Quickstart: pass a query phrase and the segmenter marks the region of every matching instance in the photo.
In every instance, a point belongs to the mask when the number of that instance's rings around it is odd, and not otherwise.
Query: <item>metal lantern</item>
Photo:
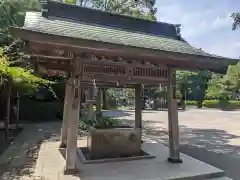
[[[93,79],[93,88],[92,91],[94,100],[95,99],[97,95],[98,89],[96,85],[95,79]]]

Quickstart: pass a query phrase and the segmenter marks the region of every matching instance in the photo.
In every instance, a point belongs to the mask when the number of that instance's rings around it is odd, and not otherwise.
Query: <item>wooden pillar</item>
[[[141,141],[142,141],[142,102],[141,98],[142,92],[142,86],[143,85],[139,84],[135,86],[135,128],[139,129],[139,133]]]
[[[10,86],[12,86],[12,82],[10,78],[8,80],[8,91],[7,100],[6,113],[5,128],[5,139],[8,140],[9,134],[9,126],[10,118],[11,102],[11,91],[12,87]]]
[[[19,126],[20,116],[19,118],[20,108],[20,97],[18,91],[16,97],[17,98],[16,111],[16,125],[17,129]]]
[[[61,139],[60,148],[66,148],[67,144],[68,125],[69,117],[68,118],[69,114],[69,109],[71,105],[72,88],[70,84],[69,85],[70,81],[69,83],[70,80],[69,79],[66,83],[65,92],[64,103],[63,116],[61,132]]]
[[[108,110],[109,109],[108,102],[107,92],[107,88],[103,88],[102,90],[103,102],[103,108],[104,110]]]
[[[176,95],[176,70],[171,68],[168,68],[168,112],[168,117],[169,137],[169,151],[170,155],[168,159],[169,162],[176,163],[180,163],[183,161],[180,159],[179,142],[179,133],[178,114],[178,109]]]
[[[100,88],[99,88],[97,93],[96,104],[96,119],[99,120],[101,118],[102,114],[102,106],[101,108],[102,104],[102,92]]]
[[[75,55],[71,52],[70,56],[72,60],[73,70],[71,78],[71,94],[70,99],[69,97],[71,103],[68,104],[69,108],[68,115],[68,125],[67,138],[66,159],[66,164],[64,173],[67,174],[74,174],[78,173],[77,164],[77,137],[78,123],[80,115],[80,108],[81,92],[80,81],[82,77],[83,71],[83,67],[82,65],[83,59],[78,59],[77,61]]]
[[[78,170],[76,166],[77,158],[77,131],[79,118],[81,90],[79,80],[75,78],[71,88],[72,93],[71,94],[71,104],[69,104],[68,124],[67,146],[66,151],[66,161],[65,174],[74,174],[78,172]]]

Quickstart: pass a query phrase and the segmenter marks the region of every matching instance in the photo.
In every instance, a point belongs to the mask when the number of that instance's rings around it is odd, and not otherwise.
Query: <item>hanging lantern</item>
[[[97,95],[98,87],[97,89],[96,83],[94,78],[93,80],[93,97],[95,98]]]

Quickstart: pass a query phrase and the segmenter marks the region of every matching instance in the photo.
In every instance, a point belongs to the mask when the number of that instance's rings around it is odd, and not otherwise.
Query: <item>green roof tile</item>
[[[49,18],[42,17],[42,13],[38,12],[27,12],[26,15],[25,23],[23,28],[29,30],[51,34],[76,38],[97,41],[116,44],[136,47],[164,51],[195,55],[201,56],[216,57],[201,50],[193,47],[186,42],[181,40],[177,40],[169,38],[158,36],[129,31],[110,27],[97,25],[81,22],[74,22],[72,21],[54,18]]]

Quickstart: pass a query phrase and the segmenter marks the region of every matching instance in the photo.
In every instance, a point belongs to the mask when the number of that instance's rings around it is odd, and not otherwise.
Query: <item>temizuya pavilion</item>
[[[169,132],[169,155],[168,160],[173,163],[177,163],[181,162],[179,150],[179,133],[177,104],[175,94],[176,69],[193,70],[210,70],[214,72],[225,72],[229,64],[236,64],[237,60],[220,57],[206,53],[199,49],[194,48],[181,38],[176,25],[158,22],[154,22],[118,15],[49,0],[43,4],[43,12],[27,12],[25,22],[23,28],[12,28],[13,35],[28,42],[28,50],[34,62],[48,69],[65,71],[70,76],[66,86],[66,94],[64,106],[64,115],[62,129],[61,147],[66,147],[66,171],[70,172],[76,170],[77,150],[77,121],[79,117],[80,103],[80,94],[82,89],[87,86],[92,86],[93,79],[98,87],[114,87],[118,86],[123,87],[135,88],[136,96],[135,119],[135,128],[142,128],[141,105],[141,91],[142,85],[155,85],[164,84],[168,86],[168,110]]]

